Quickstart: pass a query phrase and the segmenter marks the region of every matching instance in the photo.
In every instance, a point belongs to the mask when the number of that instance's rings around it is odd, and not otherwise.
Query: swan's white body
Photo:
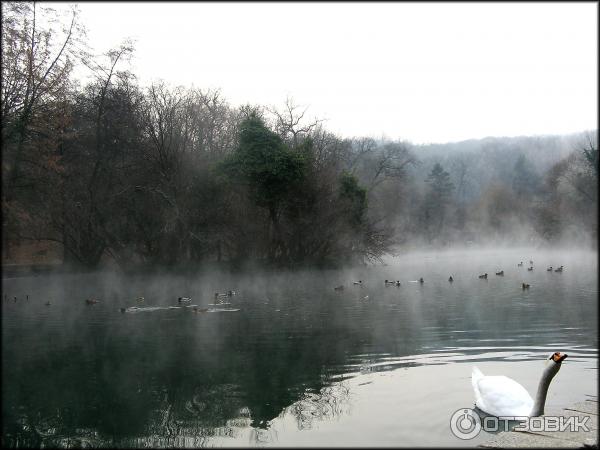
[[[505,376],[486,376],[475,366],[472,371],[472,383],[475,394],[476,406],[483,411],[494,416],[512,416],[529,417],[533,409],[534,401],[525,388],[517,382],[510,378]]]
[[[483,411],[494,416],[533,417],[542,416],[550,383],[559,370],[562,362],[569,355],[555,352],[548,360],[540,379],[534,401],[525,388],[515,381],[505,376],[484,376],[478,368],[474,367],[472,373],[472,383],[476,400],[476,406]]]

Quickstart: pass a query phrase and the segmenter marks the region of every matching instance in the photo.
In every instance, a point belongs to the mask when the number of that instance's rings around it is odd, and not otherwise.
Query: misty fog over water
[[[338,270],[219,272],[190,275],[127,275],[103,272],[4,279],[2,321],[3,442],[10,446],[86,444],[95,446],[308,445],[475,445],[485,438],[461,442],[450,434],[449,421],[454,410],[474,404],[469,374],[475,362],[485,373],[509,375],[534,392],[545,359],[555,350],[570,354],[550,388],[547,405],[550,409],[565,407],[597,392],[597,256],[595,252],[491,249],[416,253],[388,259],[384,265]],[[215,307],[215,292],[236,291]],[[179,303],[177,297],[192,297],[188,305]],[[545,269],[564,265],[562,274]],[[402,282],[400,286],[383,284],[385,279]],[[194,313],[194,304],[210,312]],[[89,297],[100,300],[94,305],[85,304]],[[530,283],[530,290],[522,290],[522,282]],[[534,261],[534,270],[528,272],[529,260]],[[487,271],[488,280],[477,278]]]
[[[598,158],[596,45],[597,25],[592,4],[526,5],[357,4],[344,6],[343,21],[336,5],[306,3],[229,5],[197,2],[160,4],[13,2],[1,3],[2,314],[2,447],[27,447],[382,446],[475,446],[491,438],[487,431],[466,442],[451,433],[452,414],[473,406],[478,384],[470,379],[475,364],[487,375],[511,376],[534,396],[543,369],[562,367],[547,393],[546,414],[552,414],[598,393]],[[504,383],[499,398],[513,400]]]

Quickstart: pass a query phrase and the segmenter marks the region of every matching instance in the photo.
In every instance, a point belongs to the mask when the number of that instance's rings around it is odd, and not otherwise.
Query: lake
[[[46,275],[3,279],[2,325],[2,446],[182,447],[223,446],[476,446],[492,436],[484,433],[469,441],[458,440],[450,431],[450,418],[457,409],[473,407],[474,398],[470,380],[472,366],[476,364],[485,374],[511,376],[534,395],[545,360],[555,350],[569,355],[550,387],[546,409],[566,407],[598,392],[597,253],[502,249],[418,253],[389,258],[384,265],[359,267],[351,270],[293,271],[253,273],[205,272],[196,276],[152,275],[121,275],[113,273]],[[216,293],[235,289],[236,295],[222,298],[227,304],[214,306]],[[545,271],[550,266],[564,265],[564,273]],[[385,286],[384,279],[400,280],[401,286]],[[191,297],[191,303],[178,303],[178,297]],[[86,305],[86,298],[98,298],[98,304]],[[210,312],[194,312],[194,304]],[[532,258],[535,270],[526,271]],[[488,280],[477,278],[487,271]],[[532,286],[523,291],[522,281]]]

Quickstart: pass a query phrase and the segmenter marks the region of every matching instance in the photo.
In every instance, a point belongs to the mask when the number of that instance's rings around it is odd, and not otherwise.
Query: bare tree
[[[305,121],[305,117],[308,107],[303,109],[299,106],[295,104],[293,98],[287,97],[285,101],[284,106],[281,110],[273,107],[267,109],[270,113],[274,115],[275,119],[274,129],[283,139],[290,142],[295,148],[299,143],[299,139],[310,134],[313,129],[323,122],[323,119],[315,119],[309,122]]]
[[[2,91],[0,108],[2,113],[2,140],[5,148],[3,163],[4,196],[7,202],[14,198],[14,189],[18,187],[17,181],[23,176],[21,169],[26,145],[36,118],[58,98],[63,96],[70,82],[69,77],[73,65],[73,61],[79,54],[78,47],[85,32],[78,22],[78,13],[76,9],[71,10],[70,19],[64,28],[55,25],[60,22],[57,14],[50,8],[42,8],[33,3],[2,2]],[[44,29],[40,24],[42,17],[46,25]]]

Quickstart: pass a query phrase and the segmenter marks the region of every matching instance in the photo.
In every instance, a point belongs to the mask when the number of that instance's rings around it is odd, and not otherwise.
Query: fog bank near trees
[[[408,142],[362,137],[342,137],[329,132],[322,121],[305,119],[306,110],[287,98],[282,106],[230,105],[219,91],[170,86],[163,82],[141,87],[127,65],[135,48],[128,42],[99,56],[88,52],[75,11],[64,29],[42,27],[39,16],[52,13],[29,3],[2,3],[2,180],[3,244],[5,260],[23,242],[39,240],[57,242],[64,248],[64,262],[92,268],[109,261],[125,268],[141,266],[171,267],[214,262],[237,267],[247,262],[276,267],[328,266],[381,260],[383,256],[409,247],[489,244],[493,243],[547,245],[576,242],[583,246],[597,246],[597,190],[598,168],[597,131],[564,136],[493,138],[446,144],[414,145]],[[82,87],[72,76],[74,64],[85,64],[94,80]]]

